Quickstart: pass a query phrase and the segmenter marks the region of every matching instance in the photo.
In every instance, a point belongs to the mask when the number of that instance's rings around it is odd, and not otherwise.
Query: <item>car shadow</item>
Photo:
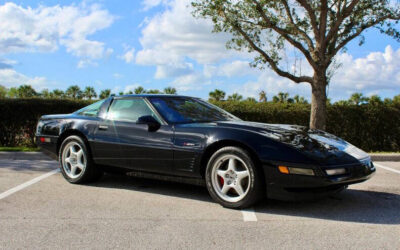
[[[377,224],[390,224],[395,225],[400,224],[400,216],[399,212],[400,206],[400,195],[392,193],[367,190],[348,189],[341,192],[322,199],[312,201],[292,202],[286,202],[274,200],[268,200],[256,206],[256,212],[261,213],[279,215],[314,218],[338,221]]]
[[[35,160],[33,165],[32,160],[4,160],[0,158],[0,169],[6,169],[18,172],[47,172],[51,170],[56,169],[59,167],[59,163],[57,161],[45,160]]]
[[[348,189],[341,192],[322,199],[312,201],[290,202],[286,202],[266,199],[255,207],[256,213],[262,213],[272,215],[279,215],[310,218],[337,221],[377,224],[384,224],[395,225],[400,224],[400,216],[399,212],[400,204],[400,195],[387,192],[372,191],[352,189]],[[120,175],[111,175],[107,174],[99,181],[90,185],[98,187],[124,189],[189,199],[198,200],[206,202],[214,202],[209,195],[207,189],[204,187],[178,183],[156,180],[146,179]]]
[[[105,174],[100,180],[94,183],[88,184],[91,186],[106,188],[112,188],[129,190],[136,191],[146,192],[156,194],[176,197],[203,201],[206,202],[213,202],[212,198],[209,196],[208,192],[205,187],[168,181],[149,179],[129,176],[116,174]]]

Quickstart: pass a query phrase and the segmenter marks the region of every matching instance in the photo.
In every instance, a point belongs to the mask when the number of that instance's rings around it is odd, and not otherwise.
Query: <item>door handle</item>
[[[100,125],[98,126],[99,130],[107,130],[108,128],[108,126],[106,125]]]

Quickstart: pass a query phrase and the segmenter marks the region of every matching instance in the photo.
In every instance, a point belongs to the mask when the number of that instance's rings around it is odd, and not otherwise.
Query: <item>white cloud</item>
[[[115,79],[120,79],[124,76],[123,75],[118,73],[114,73],[113,76]]]
[[[8,88],[15,87],[17,87],[21,85],[31,85],[34,89],[39,91],[53,85],[44,77],[30,77],[25,75],[18,72],[13,69],[8,68],[6,69],[0,69],[0,84]]]
[[[106,10],[103,9],[97,4],[88,5],[84,3],[77,5],[62,6],[58,5],[49,7],[41,5],[37,8],[25,7],[9,2],[0,6],[0,49],[1,53],[26,52],[51,52],[57,50],[60,44],[65,46],[66,50],[76,56],[88,60],[99,59],[109,54],[110,50],[106,48],[103,42],[88,39],[88,36],[108,27],[112,24],[115,18]]]
[[[145,26],[142,31],[142,36],[139,40],[143,48],[137,52],[136,61],[139,64],[149,65],[172,64],[177,64],[182,63],[187,57],[201,63],[214,63],[224,58],[228,58],[235,54],[235,52],[226,50],[225,45],[230,36],[223,33],[212,33],[212,23],[210,20],[196,19],[191,14],[190,0],[176,0],[168,3],[164,12],[153,17]]]
[[[210,84],[210,80],[205,79],[203,75],[198,73],[192,73],[194,74],[189,74],[178,77],[176,77],[174,81],[170,84],[174,87],[179,91],[186,92],[184,91],[195,90],[201,90],[205,84]]]
[[[337,60],[341,65],[332,80],[332,89],[340,88],[341,89],[357,91],[370,91],[384,89],[391,89],[400,91],[400,49],[394,51],[391,46],[387,46],[384,52],[373,52],[363,58],[354,59],[350,54],[342,54],[338,56]]]
[[[234,61],[229,62],[218,65],[212,64],[214,65],[204,65],[204,75],[208,77],[218,76],[231,77],[251,75],[257,75],[261,72],[259,70],[251,67],[249,61],[238,60],[234,60]]]
[[[80,69],[85,68],[91,66],[98,66],[98,63],[93,61],[94,60],[86,59],[82,59],[78,61],[77,67]]]
[[[134,54],[135,50],[134,48],[129,48],[131,49],[127,49],[123,55],[119,56],[119,58],[123,60],[127,63],[129,63],[133,62],[134,58]]]
[[[131,91],[133,92],[135,88],[139,87],[139,84],[129,84],[131,85],[126,85],[124,91],[124,93],[129,93],[127,92]]]
[[[186,75],[193,74],[194,73],[193,64],[189,63],[181,63],[183,64],[179,64],[171,65],[172,64],[166,65],[158,65],[156,71],[154,78],[159,79],[174,77],[178,77]]]
[[[169,1],[165,0],[144,0],[142,3],[143,7],[144,6],[143,10],[145,10],[145,11],[155,7],[161,4],[165,4]]]
[[[17,64],[17,61],[6,59],[4,59],[0,58],[0,70],[3,69],[9,69],[13,68],[13,65]]]

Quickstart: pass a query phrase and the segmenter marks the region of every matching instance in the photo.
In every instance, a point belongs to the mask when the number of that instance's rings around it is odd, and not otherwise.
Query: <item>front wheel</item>
[[[86,146],[83,140],[78,136],[73,135],[66,138],[62,143],[60,148],[59,159],[61,167],[61,171],[64,177],[68,182],[77,184],[82,183],[94,181],[98,179],[102,176],[103,172],[95,166],[89,154]]]
[[[248,153],[243,149],[236,147],[224,147],[213,154],[208,163],[206,171],[206,184],[209,192],[213,199],[225,207],[232,208],[245,208],[254,204],[262,198],[264,189],[262,176]]]

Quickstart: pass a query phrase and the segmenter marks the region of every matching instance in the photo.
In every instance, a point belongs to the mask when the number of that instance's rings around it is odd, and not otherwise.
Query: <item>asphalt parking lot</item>
[[[328,248],[343,249],[400,249],[400,162],[376,162],[378,166],[376,175],[369,181],[352,186],[343,192],[322,200],[296,203],[290,202],[266,201],[247,211],[225,209],[212,201],[205,188],[181,184],[121,176],[105,175],[99,182],[89,185],[73,185],[66,182],[57,170],[58,163],[39,153],[1,153],[0,158],[0,249],[89,248],[125,248],[176,249],[189,248],[204,249],[213,248],[244,249],[324,249]]]

